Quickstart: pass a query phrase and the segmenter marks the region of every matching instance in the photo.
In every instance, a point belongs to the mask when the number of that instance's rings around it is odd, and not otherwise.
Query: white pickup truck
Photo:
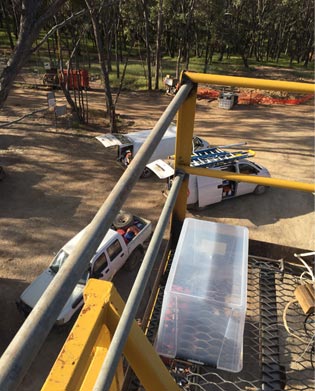
[[[150,221],[144,219],[126,212],[121,211],[114,220],[112,227],[106,234],[92,259],[88,268],[79,281],[59,315],[56,322],[57,326],[67,323],[77,311],[79,311],[83,305],[83,291],[86,283],[89,278],[95,278],[110,281],[118,271],[125,265],[126,270],[131,270],[137,266],[143,259],[145,242],[150,238],[152,231],[152,225]],[[16,304],[19,310],[26,316],[30,313],[48,286],[82,237],[87,227],[86,227],[76,235],[62,247],[53,260],[49,267],[32,282],[24,291]]]
[[[118,146],[117,160],[124,166],[127,167],[140,148],[151,133],[151,129],[135,132],[131,132],[127,134],[104,134],[95,138],[102,143],[105,148]],[[160,142],[149,159],[149,163],[159,159],[165,159],[169,156],[174,155],[175,151],[176,137],[176,125],[171,124],[167,129]],[[209,146],[208,142],[200,137],[196,136],[193,136],[192,143],[192,150],[195,151],[201,149],[208,148]],[[147,165],[141,176],[143,178],[149,177],[152,173]]]

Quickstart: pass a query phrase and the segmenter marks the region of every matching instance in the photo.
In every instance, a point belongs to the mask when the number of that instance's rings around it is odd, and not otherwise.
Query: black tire
[[[148,178],[152,176],[152,171],[148,168],[146,167],[143,171],[140,177],[143,178]]]
[[[132,214],[127,212],[121,211],[116,217],[114,220],[113,224],[116,229],[122,229],[128,227],[133,221],[133,216]]]
[[[267,188],[265,187],[267,186],[261,185],[257,185],[254,191],[254,194],[257,195],[261,195],[265,193]]]
[[[129,257],[127,261],[126,260],[125,269],[128,271],[132,271],[142,262],[143,256],[143,252],[140,248],[136,248]]]

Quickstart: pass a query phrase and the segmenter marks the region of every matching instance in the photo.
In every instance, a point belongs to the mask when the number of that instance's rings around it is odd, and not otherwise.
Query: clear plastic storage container
[[[233,372],[239,372],[242,368],[243,337],[246,309],[248,250],[248,229],[244,227],[198,220],[190,218],[186,218],[183,225],[172,263],[164,294],[160,323],[156,343],[156,349],[159,354],[165,357],[174,358],[207,365]]]

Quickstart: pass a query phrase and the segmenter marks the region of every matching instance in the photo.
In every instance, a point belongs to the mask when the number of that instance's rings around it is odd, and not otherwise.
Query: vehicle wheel
[[[127,261],[126,260],[125,268],[127,271],[131,271],[135,269],[142,261],[143,257],[143,252],[139,249],[141,248],[136,248],[129,257]]]
[[[114,220],[113,224],[116,229],[122,229],[129,226],[133,221],[133,216],[132,214],[127,212],[121,211],[116,217]]]
[[[254,191],[254,194],[259,195],[260,195],[264,194],[266,190],[266,186],[262,185],[258,185],[258,187],[257,185]]]
[[[146,178],[151,177],[152,173],[152,171],[148,168],[146,167],[143,171],[140,177],[142,178]]]

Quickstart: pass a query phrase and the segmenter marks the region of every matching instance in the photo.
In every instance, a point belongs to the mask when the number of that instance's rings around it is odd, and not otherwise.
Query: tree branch
[[[51,28],[51,29],[36,46],[36,47],[33,48],[31,52],[34,53],[46,42],[51,35],[55,33],[55,31],[66,25],[66,24],[74,18],[82,15],[86,12],[86,8],[82,10],[77,12],[71,15],[66,19],[60,23]]]
[[[38,23],[42,26],[44,25],[46,21],[56,15],[56,11],[67,1],[65,0],[55,0],[45,11],[43,15],[38,19]]]
[[[39,109],[25,115],[13,121],[5,123],[0,124],[0,127],[6,127],[12,124],[19,122],[23,119],[27,117],[32,116],[32,115],[41,112],[46,111],[50,108],[46,107],[48,108]]]

